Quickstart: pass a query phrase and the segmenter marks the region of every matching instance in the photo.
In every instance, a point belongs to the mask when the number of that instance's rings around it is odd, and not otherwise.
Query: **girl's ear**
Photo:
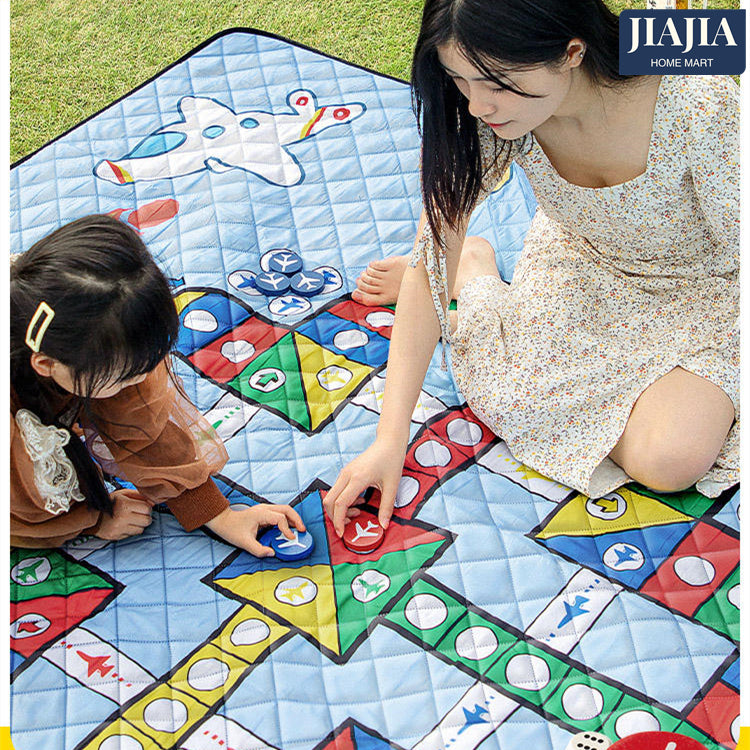
[[[568,44],[565,57],[565,63],[570,69],[578,67],[582,64],[586,49],[585,43],[579,38],[572,38]]]
[[[59,363],[53,358],[40,352],[35,352],[31,354],[30,361],[31,366],[37,374],[43,377],[50,377],[55,365]]]

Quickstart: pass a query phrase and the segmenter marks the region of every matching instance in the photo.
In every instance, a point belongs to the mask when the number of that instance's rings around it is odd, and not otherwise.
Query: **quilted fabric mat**
[[[139,229],[172,284],[182,323],[177,365],[190,394],[224,438],[231,459],[218,483],[234,503],[287,502],[297,506],[315,537],[315,554],[302,562],[258,561],[201,531],[186,534],[165,510],[142,537],[110,545],[89,537],[48,552],[15,549],[11,563],[12,737],[17,750],[241,750],[503,748],[564,749],[573,733],[588,728],[615,737],[658,727],[696,737],[709,748],[733,747],[738,737],[738,490],[712,502],[693,492],[661,497],[633,485],[594,502],[521,466],[470,412],[436,354],[420,395],[394,522],[381,548],[356,556],[335,540],[321,510],[321,497],[343,465],[371,442],[377,420],[393,314],[391,308],[364,308],[350,300],[355,278],[371,259],[409,252],[419,212],[418,137],[407,85],[261,32],[234,29],[214,37],[147,83],[13,167],[11,179],[12,250],[21,251],[62,223],[92,212],[110,212]],[[514,168],[474,218],[471,230],[494,243],[503,276],[509,279],[535,204],[523,174]],[[326,286],[313,298],[290,293],[270,301],[254,288],[254,278],[281,247],[298,253],[306,271],[320,269]]]

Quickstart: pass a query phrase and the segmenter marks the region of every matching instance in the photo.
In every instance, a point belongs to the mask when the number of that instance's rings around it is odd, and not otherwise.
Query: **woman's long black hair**
[[[523,69],[563,62],[569,41],[579,37],[586,45],[581,68],[596,82],[611,86],[630,77],[619,74],[618,19],[601,0],[426,0],[413,59],[411,77],[413,102],[423,138],[422,165],[422,186],[424,205],[431,228],[438,238],[441,222],[455,229],[460,218],[471,213],[479,194],[483,177],[476,120],[469,112],[467,101],[439,63],[437,49],[444,44],[455,44],[468,61],[501,88],[509,88],[522,95],[501,74],[501,68]],[[498,141],[497,159],[509,158],[510,142]]]
[[[92,215],[71,222],[36,243],[12,263],[10,279],[11,313],[11,383],[21,406],[35,413],[44,424],[54,424],[67,430],[71,435],[65,450],[77,472],[80,488],[90,507],[112,513],[112,504],[99,472],[83,443],[55,411],[54,404],[60,402],[61,389],[50,380],[39,376],[30,364],[32,351],[26,342],[27,329],[40,303],[45,301],[55,313],[41,341],[40,351],[70,368],[83,410],[92,421],[91,394],[104,383],[126,380],[153,370],[170,351],[177,337],[178,318],[167,281],[136,232],[121,222],[107,215]]]

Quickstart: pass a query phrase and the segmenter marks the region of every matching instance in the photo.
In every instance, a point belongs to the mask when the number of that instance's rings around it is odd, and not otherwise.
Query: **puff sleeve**
[[[722,254],[726,267],[715,267],[713,271],[721,274],[734,272],[739,268],[740,228],[740,180],[739,157],[740,149],[739,88],[730,76],[686,76],[683,80],[687,95],[686,106],[690,107],[688,146],[692,180],[701,209],[708,223],[714,242],[731,252]]]
[[[12,413],[10,419],[10,538],[12,546],[35,548],[49,548],[58,546],[82,533],[95,534],[101,513],[82,502],[73,502],[67,512],[56,514],[47,509],[47,502],[41,495],[36,485],[32,461],[26,449],[22,435]]]

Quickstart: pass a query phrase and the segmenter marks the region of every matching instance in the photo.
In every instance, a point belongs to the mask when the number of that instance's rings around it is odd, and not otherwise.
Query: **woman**
[[[600,0],[427,0],[412,67],[413,92],[423,129],[422,184],[425,209],[409,268],[400,258],[370,266],[354,296],[364,303],[381,303],[399,287],[383,408],[374,444],[342,470],[325,503],[339,533],[363,489],[372,485],[381,490],[380,522],[388,525],[408,443],[410,416],[438,336],[451,344],[455,380],[475,413],[506,442],[516,458],[544,474],[596,498],[632,479],[666,493],[697,484],[699,490],[712,497],[738,480],[739,397],[738,266],[739,254],[738,91],[727,77],[624,77],[618,73],[618,20]],[[512,159],[524,168],[540,204],[509,287],[500,280],[488,244],[464,235],[471,211],[492,189]],[[444,308],[451,296],[458,299],[457,319],[451,321]]]

